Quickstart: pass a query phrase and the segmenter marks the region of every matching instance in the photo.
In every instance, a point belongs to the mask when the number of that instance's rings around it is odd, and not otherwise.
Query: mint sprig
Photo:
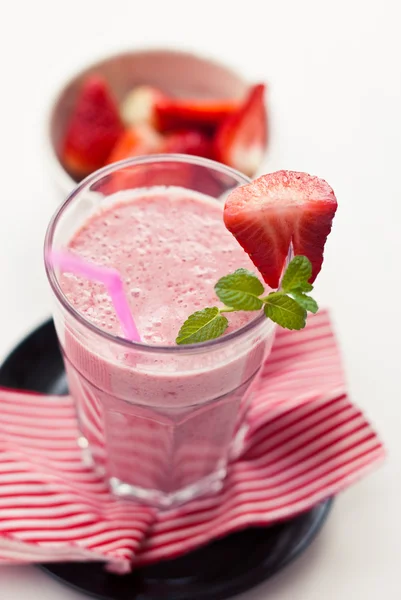
[[[259,297],[264,293],[264,287],[255,274],[252,273],[241,267],[233,273],[223,277],[217,282],[214,289],[218,297],[226,306],[231,307],[237,310],[252,311],[261,309],[263,305],[262,301]]]
[[[182,326],[176,339],[176,344],[188,344],[197,343],[216,338],[223,334],[228,326],[228,322],[227,318],[220,314],[221,310],[216,307],[210,307],[196,312],[189,316]]]
[[[284,292],[292,292],[300,289],[300,291],[309,291],[304,287],[310,287],[309,292],[314,288],[308,282],[312,275],[312,266],[309,260],[305,256],[299,255],[294,257],[288,266],[281,281],[281,287]]]
[[[297,302],[299,306],[303,307],[305,310],[314,314],[318,312],[318,306],[315,300],[311,297],[306,294],[302,293],[303,292],[294,291],[292,294],[293,299]]]
[[[266,316],[283,327],[292,330],[299,330],[305,327],[307,311],[294,299],[283,292],[271,292],[265,300],[264,312]]]
[[[222,313],[241,311],[255,311],[263,308],[265,315],[280,326],[292,330],[299,330],[305,327],[308,312],[316,313],[318,309],[317,303],[308,293],[313,290],[313,286],[308,281],[312,274],[312,265],[306,256],[296,256],[289,264],[282,279],[280,289],[263,296],[265,290],[264,286],[255,274],[242,268],[221,278],[215,285],[216,296],[225,304],[221,307],[210,307],[197,311],[188,317],[180,329],[175,342],[180,345],[204,342],[221,336],[230,324]]]

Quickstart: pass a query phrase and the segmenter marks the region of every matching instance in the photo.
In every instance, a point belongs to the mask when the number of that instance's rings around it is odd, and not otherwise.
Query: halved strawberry
[[[244,101],[238,109],[227,117],[221,124],[216,133],[214,146],[216,159],[250,176],[254,175],[263,160],[267,143],[267,116],[264,98],[265,90],[265,85],[259,84],[252,87]]]
[[[124,159],[136,156],[150,154],[162,151],[163,138],[153,129],[149,126],[145,124],[141,124],[130,128],[125,131],[118,140],[107,160],[107,165]]]
[[[75,177],[80,178],[85,176],[104,165],[112,149],[124,129],[119,114],[118,108],[107,82],[100,76],[91,76],[84,82],[68,125],[61,152],[61,158],[64,165]]]
[[[152,126],[155,126],[155,106],[158,101],[162,102],[165,98],[164,94],[156,88],[148,85],[140,85],[131,90],[124,99],[121,108],[121,115],[126,126],[130,127],[145,123]]]
[[[155,114],[156,126],[161,132],[172,131],[182,129],[200,129],[207,132],[212,133],[221,122],[229,115],[236,111],[239,105],[238,100],[224,99],[193,99],[165,98],[156,102],[155,107]]]
[[[166,153],[173,153],[186,154],[200,156],[207,158],[212,158],[212,143],[210,137],[198,130],[184,130],[165,135],[162,151]]]
[[[260,177],[250,184],[238,188],[231,192],[226,201],[224,211],[224,221],[227,228],[234,236],[250,257],[268,285],[272,288],[278,288],[291,241],[295,255],[306,255],[312,263],[312,275],[310,282],[314,281],[321,268],[325,243],[331,229],[332,223],[337,207],[337,200],[331,187],[323,180],[305,173],[289,171],[280,171]]]

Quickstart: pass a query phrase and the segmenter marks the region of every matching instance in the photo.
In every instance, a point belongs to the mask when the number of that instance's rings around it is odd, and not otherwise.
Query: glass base
[[[215,471],[207,476],[185,487],[170,493],[168,493],[158,490],[145,488],[127,483],[115,477],[111,477],[108,479],[111,491],[116,496],[130,499],[153,506],[166,509],[185,503],[199,496],[213,494],[221,490],[227,473],[226,463]],[[92,468],[103,478],[107,478],[107,474],[105,469],[99,466],[94,459],[87,440],[83,435],[78,438],[78,445],[81,450],[83,462],[86,466]]]
[[[141,488],[124,482],[116,478],[109,478],[110,486],[114,495],[134,500],[163,509],[167,509],[187,502],[200,496],[213,494],[221,490],[227,471],[226,467],[221,469],[186,487],[171,493],[165,493],[158,490]]]
[[[185,503],[200,496],[213,494],[221,490],[227,473],[227,463],[237,459],[242,453],[244,449],[244,443],[249,427],[245,420],[238,429],[230,445],[227,459],[220,460],[216,466],[216,470],[200,479],[186,486],[170,492],[155,488],[138,486],[111,475],[101,457],[96,455],[96,448],[91,447],[86,437],[81,434],[77,441],[82,453],[82,458],[85,465],[95,470],[97,474],[107,481],[113,494],[118,497],[130,499],[159,508],[166,509]]]
[[[118,497],[130,499],[159,508],[166,509],[188,502],[200,496],[214,494],[221,490],[227,473],[227,461],[221,461],[220,466],[217,470],[197,481],[187,486],[169,493],[160,490],[141,487],[123,481],[116,477],[107,477],[107,472],[105,468],[101,466],[94,456],[88,441],[82,434],[78,439],[78,445],[81,449],[82,457],[85,466],[92,468],[103,478],[108,480],[112,493]],[[230,462],[237,459],[242,453],[244,449],[244,442],[249,426],[245,421],[238,430],[231,444],[229,452],[228,461]]]

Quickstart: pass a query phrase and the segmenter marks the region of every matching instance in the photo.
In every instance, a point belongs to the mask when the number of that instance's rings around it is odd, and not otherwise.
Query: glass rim
[[[68,300],[61,288],[53,266],[46,259],[47,251],[52,248],[57,225],[65,210],[69,207],[85,188],[99,181],[104,177],[126,167],[132,167],[157,162],[177,162],[196,165],[209,168],[232,177],[242,185],[250,183],[251,179],[237,170],[216,161],[196,156],[180,154],[152,154],[152,155],[133,157],[106,166],[94,172],[77,184],[53,215],[47,228],[44,243],[44,259],[46,275],[52,290],[56,298],[71,317],[92,332],[102,338],[131,350],[135,349],[142,352],[159,353],[194,353],[224,345],[243,336],[254,329],[263,322],[266,318],[263,312],[245,325],[221,337],[199,343],[180,345],[152,345],[127,339],[107,332],[94,324],[76,310]]]

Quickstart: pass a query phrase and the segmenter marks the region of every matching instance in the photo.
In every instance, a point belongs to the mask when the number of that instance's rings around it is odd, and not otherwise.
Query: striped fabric
[[[113,498],[102,480],[82,463],[80,452],[76,445],[77,432],[73,402],[70,397],[53,397],[0,389],[0,563],[104,560],[112,570],[123,573],[137,565],[179,555],[220,536],[251,525],[265,525],[294,516],[328,497],[336,494],[366,473],[384,457],[383,446],[359,409],[349,402],[345,389],[339,353],[327,313],[323,311],[311,319],[303,332],[279,331],[271,354],[255,387],[257,399],[249,411],[249,425],[244,454],[231,463],[224,488],[216,495],[193,501],[182,507],[161,512],[129,501]]]

